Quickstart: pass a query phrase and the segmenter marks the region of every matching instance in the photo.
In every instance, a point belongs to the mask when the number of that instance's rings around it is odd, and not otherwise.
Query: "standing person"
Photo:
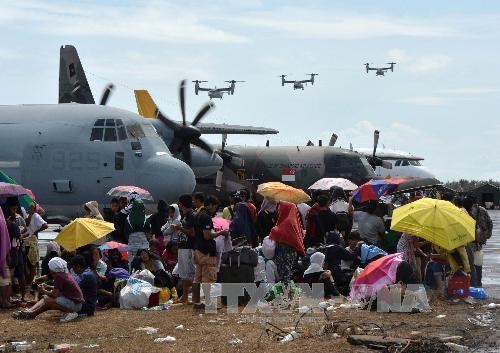
[[[306,218],[306,222],[307,226],[304,241],[304,245],[306,248],[313,247],[323,244],[327,233],[335,230],[336,222],[335,215],[329,210],[329,199],[327,195],[321,194],[316,194],[314,198],[316,203],[313,206],[308,212]]]
[[[125,233],[128,239],[128,246],[129,264],[131,264],[139,249],[149,249],[149,243],[146,237],[146,232],[149,226],[146,217],[144,204],[140,198],[134,196],[128,206],[130,210],[125,225]]]
[[[181,214],[179,206],[177,204],[173,204],[168,207],[168,217],[167,221],[163,226],[161,230],[163,235],[163,246],[172,241],[176,242],[178,237],[178,231],[171,227],[173,225],[179,225],[181,222]]]
[[[354,222],[357,222],[359,231],[362,239],[368,243],[380,247],[381,242],[386,231],[384,222],[381,217],[378,216],[374,213],[377,209],[378,205],[376,202],[372,202],[368,203],[365,207],[365,211],[354,211],[352,203],[352,198],[350,198],[349,203],[348,210],[349,214],[352,214]]]
[[[472,251],[473,256],[469,258],[471,265],[474,269],[471,273],[476,277],[471,279],[477,287],[482,287],[482,247],[486,244],[487,240],[491,237],[493,228],[493,223],[486,209],[478,204],[473,196],[467,196],[463,203],[464,207],[467,211],[476,221],[476,228],[475,241],[468,245],[468,253]],[[481,258],[478,261],[477,257]]]
[[[36,268],[38,264],[39,260],[38,233],[48,228],[47,222],[45,222],[41,216],[36,212],[36,205],[34,203],[30,205],[28,213],[28,218],[26,219],[27,227],[26,232],[22,234],[22,236],[25,248],[26,260],[26,270],[27,274],[26,279],[26,283],[31,283],[35,276]]]
[[[73,277],[69,273],[66,261],[56,256],[49,263],[51,274],[54,279],[54,286],[39,285],[38,289],[43,298],[35,304],[32,308],[12,314],[15,319],[33,319],[40,314],[49,310],[58,310],[65,313],[60,320],[62,322],[70,321],[78,317],[78,313],[82,308],[84,301],[83,294],[79,286]]]
[[[213,215],[217,212],[219,205],[218,199],[213,196],[208,196],[204,202],[204,208],[200,210],[196,217],[195,232],[195,250],[194,254],[195,272],[193,283],[193,301],[195,309],[204,309],[205,305],[201,304],[200,285],[204,285],[203,289],[205,294],[205,300],[207,304],[210,299],[210,284],[216,282],[217,278],[217,259],[215,238],[221,235],[228,235],[228,230],[223,230],[218,232],[214,232],[214,228],[212,220]]]
[[[104,209],[104,219],[105,221],[113,223],[116,216],[120,210],[120,206],[118,198],[112,198],[110,202],[110,208],[108,209]]]
[[[164,239],[164,235],[162,231],[162,227],[168,222],[169,218],[169,207],[164,200],[159,200],[157,207],[157,212],[149,217],[149,221],[151,225],[151,231],[154,237],[159,240],[160,244],[160,255],[162,251],[163,252],[165,245]]]
[[[7,225],[2,208],[0,206],[0,308],[10,308],[9,299],[11,291],[11,277],[9,269],[11,242]]]
[[[172,230],[178,231],[177,241],[178,253],[178,272],[182,285],[182,294],[178,301],[179,302],[187,304],[188,302],[188,294],[194,278],[195,270],[193,255],[195,244],[195,233],[196,215],[193,209],[193,200],[190,194],[186,194],[179,197],[178,204],[182,216],[180,224],[172,224],[171,227]]]
[[[232,220],[235,214],[234,208],[235,206],[236,201],[235,198],[235,193],[232,193],[229,197],[229,205],[223,209],[222,215],[222,219],[223,218],[227,220]]]
[[[341,233],[346,243],[353,224],[352,216],[348,212],[349,205],[347,201],[347,198],[343,189],[339,187],[332,187],[330,191],[331,198],[330,201],[330,209],[336,216],[336,220],[337,222],[336,226],[337,230]]]
[[[327,235],[326,240],[327,245],[325,261],[333,279],[336,287],[343,295],[347,295],[350,280],[342,270],[341,265],[341,261],[353,262],[356,258],[355,253],[349,251],[340,245],[341,235],[336,232],[332,232]]]
[[[192,199],[192,206],[194,210],[194,211],[197,215],[204,207],[204,194],[201,192],[197,192],[193,194]]]
[[[288,285],[292,277],[293,267],[297,259],[298,255],[305,256],[304,243],[303,245],[304,232],[302,228],[298,210],[295,204],[286,201],[282,201],[278,204],[277,213],[277,221],[275,226],[271,229],[269,238],[276,242],[275,257],[274,261],[277,267],[278,275],[285,285]]]
[[[113,221],[115,230],[112,234],[112,239],[115,241],[126,244],[128,243],[128,239],[126,238],[125,231],[125,227],[126,221],[129,211],[127,207],[128,203],[128,199],[125,197],[121,197],[118,199],[119,205],[119,210],[116,214]]]
[[[257,235],[258,233],[259,243],[263,243],[262,242],[266,236],[267,237],[272,229],[276,223],[276,214],[277,204],[273,199],[265,198],[262,203],[259,212],[257,216],[256,227]]]
[[[256,207],[250,199],[250,195],[248,191],[249,190],[244,189],[240,190],[236,193],[236,197],[240,199],[238,200],[246,203],[249,208],[252,218],[252,219],[255,223],[257,216],[257,211]]]
[[[246,238],[248,244],[254,248],[258,246],[258,241],[254,222],[253,222],[251,213],[246,203],[242,202],[238,202],[235,206],[235,214],[233,219],[229,227],[229,233],[232,239],[239,238]]]
[[[98,201],[88,201],[88,202],[84,204],[84,209],[86,213],[84,218],[90,218],[100,220],[104,220],[104,219],[99,210],[99,206],[97,202]]]

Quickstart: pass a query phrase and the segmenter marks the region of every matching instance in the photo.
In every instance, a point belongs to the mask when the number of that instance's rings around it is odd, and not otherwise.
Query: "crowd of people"
[[[333,188],[329,191],[313,192],[311,205],[263,199],[258,208],[246,189],[231,194],[229,205],[220,211],[220,201],[215,197],[199,193],[182,195],[175,204],[169,205],[160,199],[156,212],[148,217],[143,201],[135,192],[126,197],[111,200],[110,208],[101,214],[97,202],[91,201],[84,204],[85,216],[114,223],[115,229],[110,235],[101,241],[78,248],[75,252],[63,251],[55,241],[49,243],[37,277],[36,272],[39,258],[37,234],[47,228],[42,209],[34,203],[25,214],[14,197],[10,199],[2,206],[0,225],[0,304],[1,308],[26,307],[12,316],[19,319],[31,319],[48,310],[63,311],[62,322],[93,315],[98,307],[105,308],[118,305],[120,288],[118,279],[126,279],[132,274],[147,270],[154,276],[154,284],[160,287],[168,287],[179,294],[177,303],[192,304],[195,309],[204,309],[201,297],[201,285],[221,282],[221,255],[235,246],[246,246],[257,254],[258,262],[254,269],[253,279],[257,284],[282,282],[285,286],[292,282],[323,283],[326,297],[349,294],[352,276],[358,267],[362,268],[386,255],[397,252],[402,254],[404,260],[395,282],[407,283],[421,283],[445,296],[445,277],[460,273],[470,277],[472,287],[481,287],[482,268],[474,258],[492,234],[492,223],[487,212],[470,197],[456,197],[446,194],[439,196],[452,202],[476,219],[476,239],[468,245],[449,252],[410,234],[400,234],[390,230],[391,206],[376,201],[356,206],[341,188]],[[102,250],[101,244],[110,240],[126,245],[128,250],[112,249]],[[219,214],[230,223],[228,229],[220,229],[213,224]],[[205,297],[209,298],[209,287],[204,286]],[[406,202],[412,202],[420,196],[414,195]],[[27,298],[27,289],[34,297]]]

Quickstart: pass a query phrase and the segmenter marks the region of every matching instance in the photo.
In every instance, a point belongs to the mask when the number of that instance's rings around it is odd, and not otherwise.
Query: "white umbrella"
[[[327,191],[334,187],[339,187],[346,191],[351,191],[355,190],[359,187],[349,180],[342,178],[322,178],[310,186],[307,190],[322,190]]]

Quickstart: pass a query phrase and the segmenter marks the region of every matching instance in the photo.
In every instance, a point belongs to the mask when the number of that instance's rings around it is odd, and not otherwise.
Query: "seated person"
[[[362,240],[358,231],[354,231],[348,234],[346,251],[354,255],[353,258],[345,260],[345,259],[341,260],[341,270],[345,273],[350,277],[358,265],[357,257],[356,252],[358,243]]]
[[[102,259],[102,254],[101,250],[97,247],[92,245],[91,250],[92,260],[92,264],[88,264],[94,270],[101,280],[104,280],[108,269],[106,264]]]
[[[158,256],[150,251],[146,249],[138,249],[137,254],[132,261],[132,265],[131,267],[133,272],[141,271],[146,269],[150,271],[150,272],[154,274],[160,270],[164,270],[163,264]]]
[[[304,273],[303,279],[304,283],[308,283],[311,287],[313,283],[320,283],[324,285],[324,294],[325,298],[329,298],[332,296],[338,296],[339,294],[334,286],[330,270],[324,270],[325,255],[321,252],[317,252],[311,255],[310,264]]]
[[[171,241],[169,242],[168,242],[162,254],[162,258],[163,262],[166,266],[166,270],[171,273],[177,264],[178,260],[178,249],[177,244],[175,241]]]
[[[60,320],[62,322],[70,321],[78,317],[78,313],[82,308],[84,301],[83,294],[78,284],[75,280],[69,273],[66,261],[57,256],[49,261],[48,265],[51,274],[54,279],[54,286],[39,285],[38,289],[43,298],[35,304],[32,308],[12,314],[15,319],[33,319],[40,314],[49,310],[58,310],[65,313]]]
[[[92,261],[90,254],[87,254],[87,256],[77,255],[73,258],[71,263],[73,272],[78,275],[76,280],[83,294],[84,302],[81,309],[78,314],[88,316],[93,316],[95,312],[98,295],[98,288],[99,288],[97,275],[95,273],[89,266],[89,262]]]
[[[107,263],[108,273],[113,269],[118,268],[124,269],[128,272],[129,268],[128,261],[125,260],[122,256],[121,252],[117,249],[110,249],[108,250],[107,259],[108,259]]]
[[[326,250],[326,256],[325,260],[328,269],[331,273],[332,277],[337,288],[343,287],[347,287],[343,294],[347,295],[349,291],[348,285],[350,280],[341,269],[341,260],[349,261],[353,261],[356,259],[356,255],[348,251],[342,246],[340,245],[341,235],[335,232],[329,232],[326,238],[327,247]]]

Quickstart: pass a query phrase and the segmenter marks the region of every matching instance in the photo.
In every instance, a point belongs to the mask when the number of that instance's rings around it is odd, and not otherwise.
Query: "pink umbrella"
[[[387,285],[394,284],[396,279],[397,268],[403,260],[401,253],[395,253],[383,257],[369,264],[358,276],[354,281],[351,288],[350,297],[353,299],[363,299],[375,296],[380,289]]]
[[[220,217],[213,217],[212,220],[214,226],[214,230],[217,231],[225,230],[229,230],[229,227],[231,223],[231,221]]]
[[[153,201],[153,198],[151,194],[146,190],[139,187],[133,186],[118,186],[111,189],[107,192],[107,195],[114,197],[127,197],[130,192],[135,192],[138,194],[141,199],[146,200]]]
[[[0,182],[0,197],[10,197],[24,195],[29,195],[31,191],[19,185],[2,182]]]

